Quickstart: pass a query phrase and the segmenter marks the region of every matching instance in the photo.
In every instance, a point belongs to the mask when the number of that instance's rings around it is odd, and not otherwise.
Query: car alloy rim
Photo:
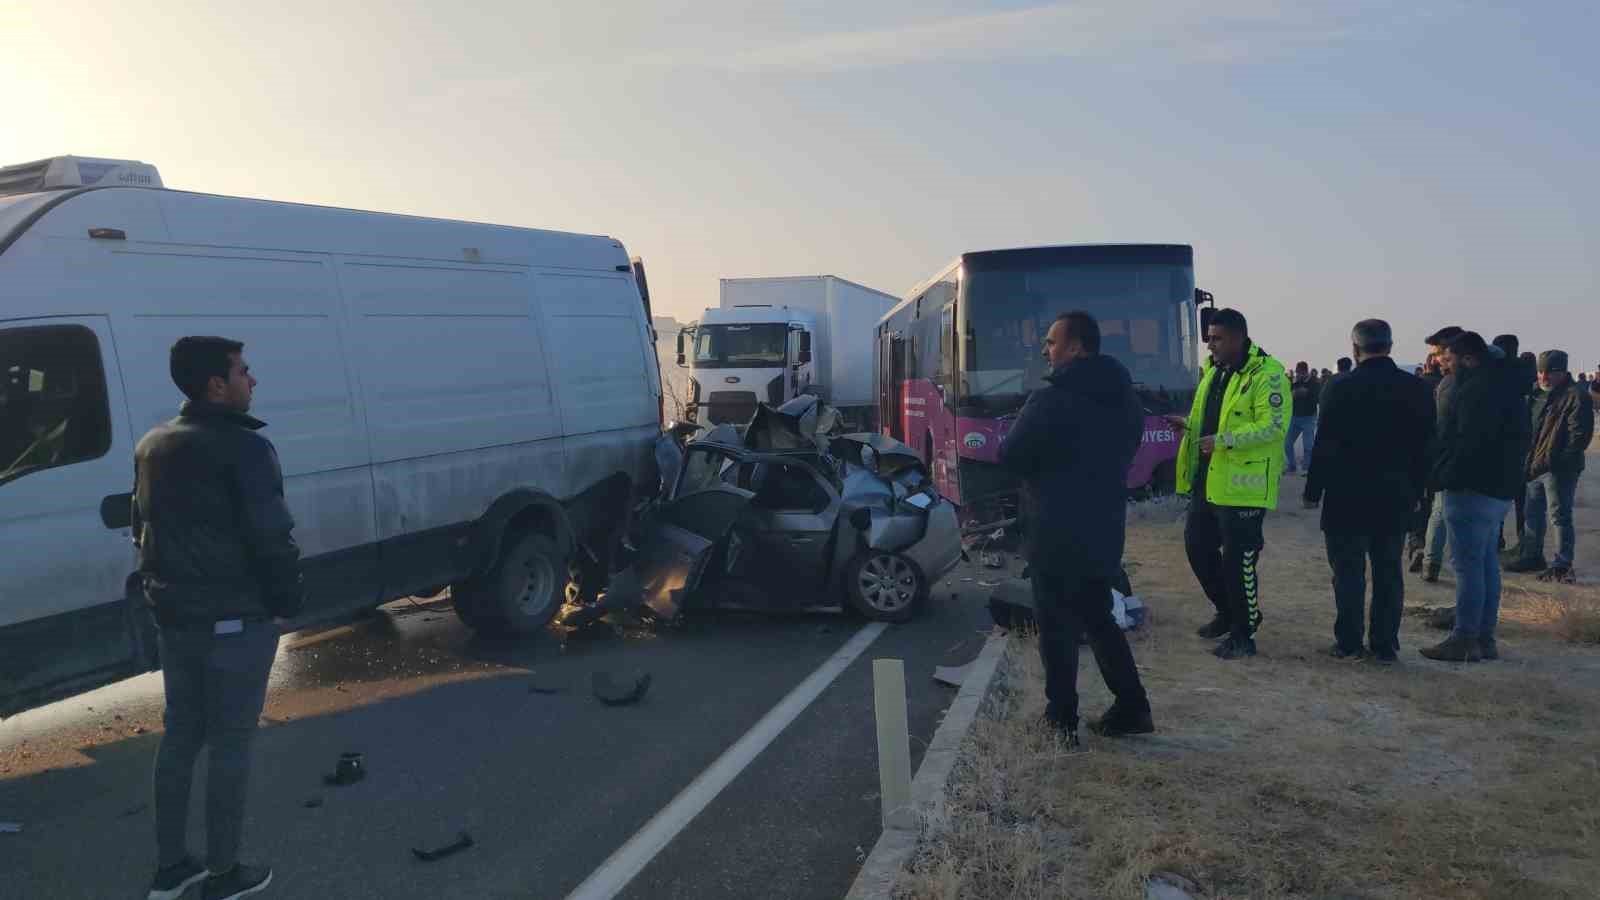
[[[858,576],[859,587],[862,595],[871,607],[885,613],[898,612],[912,603],[917,591],[917,575],[908,562],[898,556],[879,554],[869,558]]]

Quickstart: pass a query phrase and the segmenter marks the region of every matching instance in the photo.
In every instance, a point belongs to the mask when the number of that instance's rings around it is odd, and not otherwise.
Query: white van
[[[451,585],[461,617],[475,628],[521,633],[547,624],[587,568],[591,575],[635,496],[652,485],[651,447],[659,431],[661,388],[646,300],[622,244],[610,238],[164,190],[153,167],[125,161],[64,158],[0,170],[0,716],[153,667],[152,638],[138,605],[128,521],[134,445],[148,428],[175,415],[182,398],[169,378],[168,349],[180,335],[219,335],[240,340],[260,384],[252,410],[279,451],[309,592],[302,625]]]

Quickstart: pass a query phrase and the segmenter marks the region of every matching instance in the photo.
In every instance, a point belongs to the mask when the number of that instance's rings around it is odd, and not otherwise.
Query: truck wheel
[[[524,533],[509,536],[501,557],[489,572],[453,589],[458,614],[467,625],[480,632],[515,635],[533,634],[549,623],[562,608],[568,581],[568,560],[553,540],[542,534]]]
[[[870,620],[898,623],[909,621],[926,597],[927,585],[924,577],[914,564],[899,554],[868,550],[858,555],[846,566],[844,587],[850,607]]]

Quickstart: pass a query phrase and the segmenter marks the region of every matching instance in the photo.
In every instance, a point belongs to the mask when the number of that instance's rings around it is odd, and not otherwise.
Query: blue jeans
[[[1527,484],[1524,531],[1523,556],[1530,559],[1538,559],[1544,556],[1547,523],[1557,531],[1557,549],[1551,567],[1570,568],[1574,562],[1575,534],[1573,515],[1576,489],[1580,473],[1557,473],[1551,472],[1538,477]]]
[[[1512,502],[1463,490],[1442,493],[1445,519],[1456,578],[1456,632],[1461,635],[1493,637],[1498,619],[1501,590],[1501,575],[1497,544],[1500,527]]]
[[[1309,468],[1316,437],[1318,420],[1316,416],[1291,416],[1285,444],[1286,465],[1285,472],[1294,473],[1297,468],[1295,445],[1297,438],[1302,438],[1303,459],[1305,468]]]
[[[1431,567],[1443,567],[1447,546],[1447,530],[1445,520],[1444,492],[1436,492],[1433,497],[1433,503],[1431,508],[1426,531],[1424,550],[1425,563]]]

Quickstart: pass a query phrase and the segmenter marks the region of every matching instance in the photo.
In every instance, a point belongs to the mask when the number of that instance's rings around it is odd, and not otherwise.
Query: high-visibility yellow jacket
[[[1271,509],[1276,507],[1280,479],[1285,461],[1284,443],[1290,410],[1289,388],[1283,365],[1252,343],[1242,368],[1231,377],[1225,389],[1213,453],[1207,473],[1204,499],[1214,505]],[[1219,368],[1207,359],[1180,446],[1177,462],[1177,491],[1182,494],[1191,494],[1199,462],[1199,447],[1207,394]]]

